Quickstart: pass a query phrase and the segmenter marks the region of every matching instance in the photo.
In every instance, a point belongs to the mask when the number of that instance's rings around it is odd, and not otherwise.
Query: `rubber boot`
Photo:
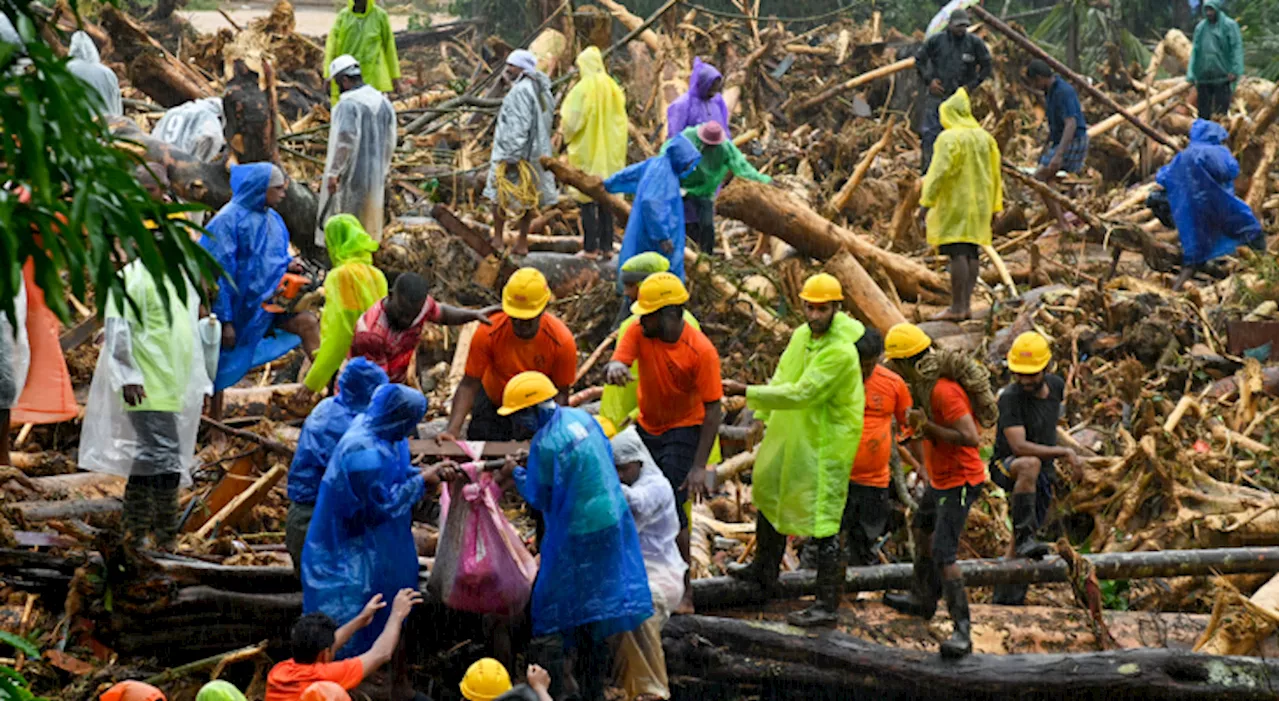
[[[883,598],[885,604],[902,613],[930,620],[936,613],[938,599],[941,594],[942,583],[932,557],[918,557],[913,563],[913,582],[911,592],[906,594],[886,593]]]
[[[1046,543],[1036,540],[1035,535],[1037,529],[1036,514],[1036,503],[1037,495],[1033,493],[1013,493],[1010,498],[1011,514],[1014,529],[1015,551],[1019,556],[1036,560],[1042,559],[1051,552],[1050,546]]]
[[[1014,606],[1021,606],[1025,604],[1026,595],[1029,589],[1028,584],[998,584],[993,587],[992,603],[997,605]]]
[[[786,537],[778,532],[762,513],[757,513],[756,550],[755,556],[750,563],[731,563],[726,571],[730,576],[755,583],[766,593],[773,589],[777,582],[781,562],[786,546]]]
[[[787,614],[786,619],[790,624],[799,627],[834,626],[838,621],[838,609],[843,592],[844,576],[844,568],[840,558],[839,536],[832,536],[813,541],[818,561],[817,567],[815,603],[805,609]]]
[[[943,589],[950,615],[953,621],[954,628],[952,636],[940,644],[941,656],[948,659],[960,658],[971,654],[972,647],[969,602],[962,578],[944,580]]]
[[[147,534],[151,518],[152,506],[150,482],[146,478],[130,477],[126,485],[123,502],[122,513],[122,528],[126,537],[132,537],[135,543],[141,543]]]

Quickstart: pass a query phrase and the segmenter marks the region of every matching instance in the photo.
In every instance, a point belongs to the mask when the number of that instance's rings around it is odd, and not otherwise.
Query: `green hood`
[[[336,267],[348,262],[362,262],[371,265],[373,252],[379,249],[379,244],[366,233],[358,219],[350,214],[338,214],[327,220],[324,230],[326,247],[329,253],[332,266]]]

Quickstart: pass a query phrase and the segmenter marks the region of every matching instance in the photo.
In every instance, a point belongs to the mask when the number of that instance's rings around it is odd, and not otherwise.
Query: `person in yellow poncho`
[[[309,390],[317,392],[327,385],[348,355],[357,322],[363,313],[387,295],[388,287],[384,274],[372,265],[372,254],[380,246],[365,231],[357,218],[349,214],[341,214],[329,218],[324,229],[326,246],[333,266],[324,281],[325,301],[320,322],[321,332],[321,343],[304,383]]]
[[[334,59],[344,54],[349,54],[355,57],[360,66],[365,82],[383,93],[400,90],[399,79],[401,75],[394,35],[387,12],[373,4],[373,0],[348,0],[348,6],[339,12],[327,37],[323,64],[325,80],[331,78],[328,67]],[[339,98],[339,90],[336,83],[331,88],[331,103],[336,104]]]
[[[575,61],[581,78],[566,96],[561,111],[561,131],[567,145],[567,153],[569,164],[604,180],[626,166],[628,126],[624,91],[606,71],[600,50],[593,46],[581,52]],[[608,261],[612,254],[613,217],[609,209],[596,203],[589,197],[571,188],[571,193],[580,205],[583,236],[583,256],[590,259],[600,258]]]
[[[1002,211],[1001,157],[995,139],[984,130],[972,115],[967,91],[962,87],[940,105],[939,116],[944,130],[935,143],[933,158],[923,182],[920,205],[927,210],[927,242],[949,257],[952,297],[950,308],[938,315],[936,319],[957,321],[970,318],[970,302],[980,271],[978,251],[980,247],[990,245],[992,238],[991,225],[996,212]]]

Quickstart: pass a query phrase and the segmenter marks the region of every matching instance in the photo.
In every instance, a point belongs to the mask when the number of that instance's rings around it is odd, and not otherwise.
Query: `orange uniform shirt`
[[[628,366],[638,363],[637,403],[639,410],[638,424],[648,433],[657,435],[674,428],[701,425],[705,417],[705,403],[720,400],[723,395],[720,360],[714,346],[701,331],[686,323],[679,339],[674,343],[644,337],[641,323],[630,325],[611,358]]]
[[[269,671],[264,701],[298,701],[305,690],[313,683],[323,681],[333,682],[347,690],[353,689],[362,682],[364,675],[363,664],[357,657],[328,663],[301,664],[289,659],[276,665]]]
[[[983,483],[987,480],[986,467],[980,456],[978,448],[933,441],[926,439],[924,443],[924,459],[932,487],[936,490],[944,490],[966,485],[975,486]],[[938,425],[949,425],[966,415],[972,415],[972,408],[967,394],[960,384],[949,379],[942,378],[937,381],[931,395],[931,420]]]
[[[573,335],[562,321],[550,314],[542,315],[539,330],[533,339],[523,340],[515,335],[509,316],[500,312],[490,316],[492,326],[480,325],[473,337],[465,368],[465,375],[481,379],[485,392],[494,405],[501,406],[504,387],[510,379],[521,372],[537,370],[548,376],[557,387],[566,388],[572,385],[576,374],[577,350]]]
[[[906,414],[912,405],[909,389],[900,376],[883,366],[877,365],[869,377],[864,377],[865,405],[862,435],[849,480],[860,485],[883,488],[888,487],[890,480],[889,463],[894,439],[893,420],[896,419],[900,429],[906,426]]]

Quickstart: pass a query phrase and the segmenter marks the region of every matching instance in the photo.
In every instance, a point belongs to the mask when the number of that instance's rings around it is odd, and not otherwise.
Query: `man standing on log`
[[[591,45],[578,55],[576,62],[581,78],[567,94],[561,109],[561,132],[564,136],[569,164],[591,175],[606,179],[626,166],[628,127],[625,94],[614,78],[608,74],[599,48]],[[589,259],[610,260],[613,252],[613,215],[609,207],[598,203],[572,187],[569,192],[579,204],[583,237],[583,256]]]
[[[605,373],[608,383],[624,387],[631,379],[630,367],[635,362],[638,367],[637,399],[639,432],[642,440],[675,491],[681,529],[676,541],[687,564],[690,556],[689,514],[685,508],[691,491],[695,497],[704,496],[714,475],[706,467],[722,419],[720,361],[717,350],[702,332],[684,320],[684,306],[690,297],[681,280],[669,272],[650,275],[640,286],[638,299],[631,309],[641,318],[622,335]],[[686,593],[675,613],[693,613],[692,593],[686,572]]]
[[[959,8],[951,13],[946,30],[929,37],[922,46],[916,58],[916,68],[925,88],[919,133],[922,144],[921,173],[928,170],[933,157],[934,143],[945,127],[939,117],[940,104],[962,87],[971,92],[991,75],[992,67],[990,52],[981,39],[969,33],[970,19],[966,10]]]
[[[323,186],[318,205],[315,238],[316,245],[325,247],[325,226],[329,217],[343,213],[354,215],[374,242],[381,242],[383,227],[385,188],[396,143],[396,119],[395,110],[386,96],[363,81],[363,67],[352,55],[345,54],[336,58],[329,67],[333,82],[341,90],[341,96],[332,112]]]
[[[502,79],[512,85],[500,107],[492,144],[490,166],[483,194],[493,205],[493,223],[492,246],[501,251],[504,247],[503,237],[506,220],[513,216],[518,218],[519,238],[512,253],[523,256],[528,254],[527,239],[532,222],[538,208],[551,206],[559,199],[554,176],[541,165],[541,158],[552,154],[550,138],[555,104],[550,79],[538,69],[536,56],[527,50],[518,49],[508,54]]]
[[[1202,119],[1212,119],[1228,113],[1236,82],[1244,73],[1244,64],[1241,32],[1236,21],[1223,12],[1222,0],[1205,0],[1203,8],[1204,17],[1195,28],[1186,76],[1187,81],[1195,85],[1199,115]]]
[[[790,624],[803,627],[836,624],[844,585],[844,569],[838,540],[849,487],[849,475],[863,430],[864,386],[856,343],[864,334],[864,326],[839,310],[844,296],[839,281],[825,272],[807,279],[801,293],[807,323],[794,332],[769,384],[749,387],[739,381],[725,380],[726,395],[746,395],[747,405],[767,427],[754,465],[753,500],[757,506],[756,555],[751,564],[730,567],[730,575],[755,582],[767,591],[775,585],[788,534],[815,539],[818,560],[815,604],[786,616]]]
[[[911,592],[907,594],[886,593],[883,602],[897,611],[929,620],[935,614],[939,595],[944,596],[954,625],[953,635],[941,644],[941,655],[950,658],[963,657],[971,652],[969,605],[962,574],[956,563],[959,541],[964,531],[969,509],[980,494],[987,477],[986,469],[979,453],[980,435],[970,399],[962,383],[940,376],[928,391],[929,403],[925,409],[912,408],[907,417],[915,433],[923,438],[923,464],[930,482],[911,523],[916,551]],[[898,323],[886,335],[886,354],[904,379],[913,384],[926,382],[919,366],[931,352],[932,341],[921,329],[909,323]]]
[[[1031,85],[1045,94],[1046,116],[1049,128],[1049,140],[1040,157],[1035,177],[1042,182],[1051,182],[1060,170],[1075,174],[1083,168],[1088,148],[1088,135],[1087,126],[1076,90],[1068,82],[1057,76],[1046,62],[1035,58],[1028,66],[1026,73]],[[1062,210],[1052,198],[1043,197],[1048,213],[1057,218],[1064,232],[1071,228]]]
[[[366,81],[375,89],[381,92],[400,91],[399,79],[401,75],[394,35],[387,12],[369,0],[348,0],[348,6],[339,12],[327,37],[324,56],[325,78],[332,79],[336,77],[331,67],[333,61],[343,55],[351,55],[363,69]],[[340,87],[335,83],[331,91],[331,101],[335,104],[339,101]]]
[[[714,199],[720,187],[730,175],[764,183],[772,182],[771,178],[758,172],[747,160],[728,136],[727,131],[717,121],[710,121],[685,129],[681,134],[702,154],[697,167],[680,181],[685,194],[684,198],[686,238],[696,243],[702,252],[711,254],[715,248]],[[664,152],[671,142],[663,144]]]

